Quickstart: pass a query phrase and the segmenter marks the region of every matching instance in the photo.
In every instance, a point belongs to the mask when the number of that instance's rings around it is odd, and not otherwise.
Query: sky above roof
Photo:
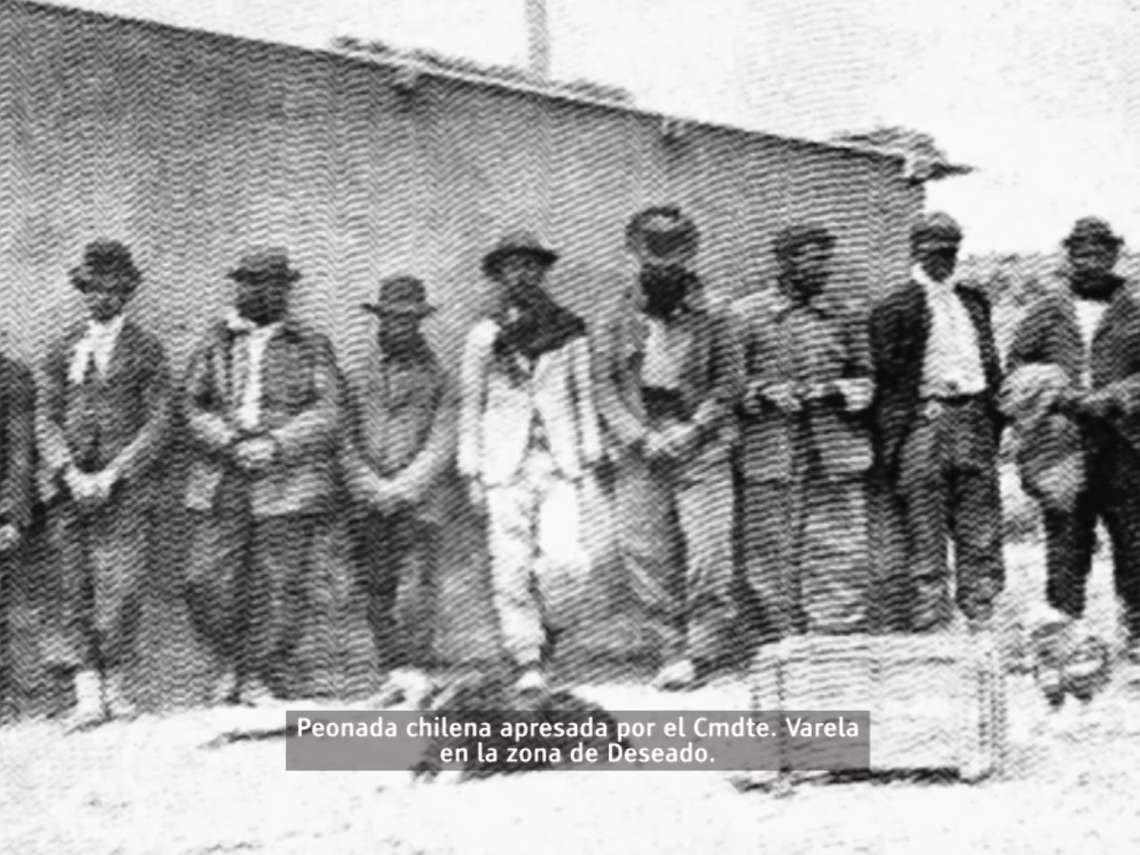
[[[1140,54],[1140,0],[951,0],[940,4],[914,0],[548,0],[552,77],[568,80],[583,78],[628,89],[643,108],[774,133],[824,140],[836,132],[899,124],[930,134],[953,161],[974,165],[978,172],[930,185],[929,205],[949,211],[964,224],[968,252],[1052,251],[1075,219],[1092,213],[1107,218],[1132,246],[1140,246]],[[266,0],[75,0],[66,5],[213,31],[313,47],[327,47],[335,36],[349,35],[405,48],[425,48],[490,64],[526,64],[525,0]]]

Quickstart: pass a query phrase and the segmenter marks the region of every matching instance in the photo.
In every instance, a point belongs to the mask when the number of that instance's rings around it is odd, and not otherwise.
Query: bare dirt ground
[[[57,724],[32,721],[0,730],[0,850],[25,855],[260,852],[273,853],[428,853],[670,853],[956,853],[1087,853],[1131,855],[1140,851],[1140,803],[1134,794],[1140,771],[1140,687],[1119,671],[1111,688],[1088,707],[1049,714],[1027,675],[1009,678],[1010,744],[1006,775],[977,785],[909,779],[801,785],[788,799],[760,791],[737,791],[724,772],[543,772],[456,784],[412,784],[405,773],[286,773],[283,739],[204,747],[233,724],[233,711],[201,710],[147,717],[65,737]],[[633,685],[590,686],[589,695],[615,709],[747,709],[747,688],[731,682],[679,700]],[[1022,615],[1042,591],[1041,548],[1009,546],[1009,584],[1002,619],[1013,652]],[[1106,555],[1100,555],[1094,575],[1089,614],[1103,633],[1115,633],[1116,616]]]

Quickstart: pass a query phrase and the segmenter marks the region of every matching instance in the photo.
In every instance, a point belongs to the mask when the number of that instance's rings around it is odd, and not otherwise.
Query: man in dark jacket
[[[422,672],[432,668],[436,602],[436,573],[443,536],[462,490],[454,469],[459,392],[425,338],[420,325],[436,310],[427,301],[424,283],[410,276],[396,276],[381,283],[378,302],[361,307],[378,317],[377,338],[364,388],[356,403],[352,434],[341,448],[347,486],[362,511],[360,536],[369,594],[368,612],[375,642],[388,667]]]
[[[962,236],[958,224],[946,214],[925,216],[910,232],[914,264],[911,281],[885,297],[873,310],[870,329],[876,394],[873,406],[877,473],[902,519],[907,541],[906,571],[910,587],[909,596],[883,608],[911,606],[901,620],[892,621],[920,632],[941,629],[950,621],[948,542],[953,540],[957,604],[973,628],[984,626],[992,616],[994,602],[1004,583],[1000,492],[996,465],[1002,421],[995,400],[1002,377],[986,297],[977,290],[951,281]]]
[[[35,389],[32,374],[26,366],[0,353],[0,723],[6,715],[6,704],[10,701],[11,681],[7,608],[11,600],[12,572],[20,558],[26,531],[31,519],[34,496],[34,423]]]
[[[655,684],[669,690],[688,688],[707,677],[729,652],[729,634],[739,616],[731,588],[734,574],[732,534],[734,507],[731,453],[736,439],[735,408],[743,386],[743,353],[729,307],[710,300],[692,267],[700,244],[697,226],[675,206],[649,208],[633,218],[627,228],[627,246],[641,266],[632,291],[598,333],[597,405],[615,465],[620,552],[634,597],[664,659]],[[677,561],[677,545],[683,546],[684,561]]]
[[[299,638],[326,638],[332,635],[332,589],[321,587],[331,551],[330,535],[337,481],[337,458],[343,390],[332,346],[328,339],[288,316],[289,295],[301,274],[292,268],[283,249],[252,250],[228,276],[238,285],[234,311],[210,329],[191,360],[182,403],[196,452],[187,486],[186,505],[193,512],[194,536],[189,562],[187,591],[195,624],[224,665],[218,689],[224,700],[257,705],[286,692],[288,658]],[[312,669],[315,680],[333,671],[328,667]],[[328,685],[317,685],[312,694],[332,692]]]
[[[1079,219],[1065,242],[1068,264],[1063,288],[1045,295],[1030,307],[1015,334],[1009,357],[1010,374],[1029,365],[1051,365],[1060,368],[1069,381],[1056,395],[1055,407],[1076,429],[1076,446],[1083,452],[1080,466],[1070,471],[1071,500],[1063,504],[1041,497],[1046,535],[1048,603],[1061,614],[1073,633],[1084,611],[1087,578],[1090,571],[1097,519],[1103,520],[1112,543],[1116,590],[1123,605],[1130,657],[1140,663],[1140,304],[1135,285],[1113,272],[1123,242],[1102,219]],[[1033,468],[1033,458],[1051,454],[1048,444],[1028,437],[1022,456],[1023,474]]]
[[[799,223],[782,230],[773,245],[780,270],[775,283],[743,298],[734,307],[739,320],[747,375],[747,389],[742,405],[743,532],[746,580],[758,597],[771,634],[781,638],[795,631],[838,633],[867,630],[870,582],[865,477],[871,462],[871,445],[865,415],[873,393],[865,324],[826,290],[835,236],[821,224]]]
[[[161,343],[122,314],[142,278],[126,246],[114,241],[97,241],[87,247],[82,265],[71,272],[72,283],[83,294],[90,318],[50,347],[44,370],[43,406],[38,411],[39,446],[52,537],[61,558],[65,636],[70,646],[65,664],[76,668],[77,726],[131,711],[122,680],[133,649],[133,634],[140,612],[140,584],[148,563],[148,526],[154,479],[150,474],[168,425],[170,388],[166,359]],[[94,592],[90,605],[86,595],[89,588]]]

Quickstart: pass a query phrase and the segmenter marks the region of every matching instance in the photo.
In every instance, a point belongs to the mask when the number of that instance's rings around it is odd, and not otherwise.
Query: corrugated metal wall
[[[488,289],[479,272],[480,257],[506,228],[533,227],[564,254],[551,283],[564,302],[595,320],[603,315],[633,270],[623,251],[624,225],[633,212],[647,204],[677,202],[697,220],[704,237],[700,266],[714,293],[737,294],[761,285],[771,274],[770,236],[795,218],[818,218],[838,230],[841,279],[859,301],[906,272],[905,223],[921,208],[921,190],[902,181],[901,162],[722,128],[691,126],[673,143],[663,140],[659,118],[489,86],[425,77],[409,95],[392,86],[395,70],[363,61],[2,0],[0,7],[0,330],[11,352],[37,363],[47,339],[80,310],[65,277],[87,241],[101,234],[126,240],[148,277],[134,310],[167,344],[174,364],[181,368],[194,342],[227,301],[230,287],[223,274],[250,243],[285,244],[305,276],[296,294],[296,313],[330,335],[351,377],[372,334],[368,317],[354,309],[385,275],[404,270],[423,277],[440,310],[430,334],[450,365],[455,365],[466,327],[486,305]],[[601,564],[608,549],[603,535],[596,547]]]

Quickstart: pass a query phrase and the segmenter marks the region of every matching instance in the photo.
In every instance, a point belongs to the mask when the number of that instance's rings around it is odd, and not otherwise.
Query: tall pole
[[[550,65],[550,47],[546,0],[526,0],[526,8],[528,32],[528,70],[534,78],[545,81],[549,79]]]

